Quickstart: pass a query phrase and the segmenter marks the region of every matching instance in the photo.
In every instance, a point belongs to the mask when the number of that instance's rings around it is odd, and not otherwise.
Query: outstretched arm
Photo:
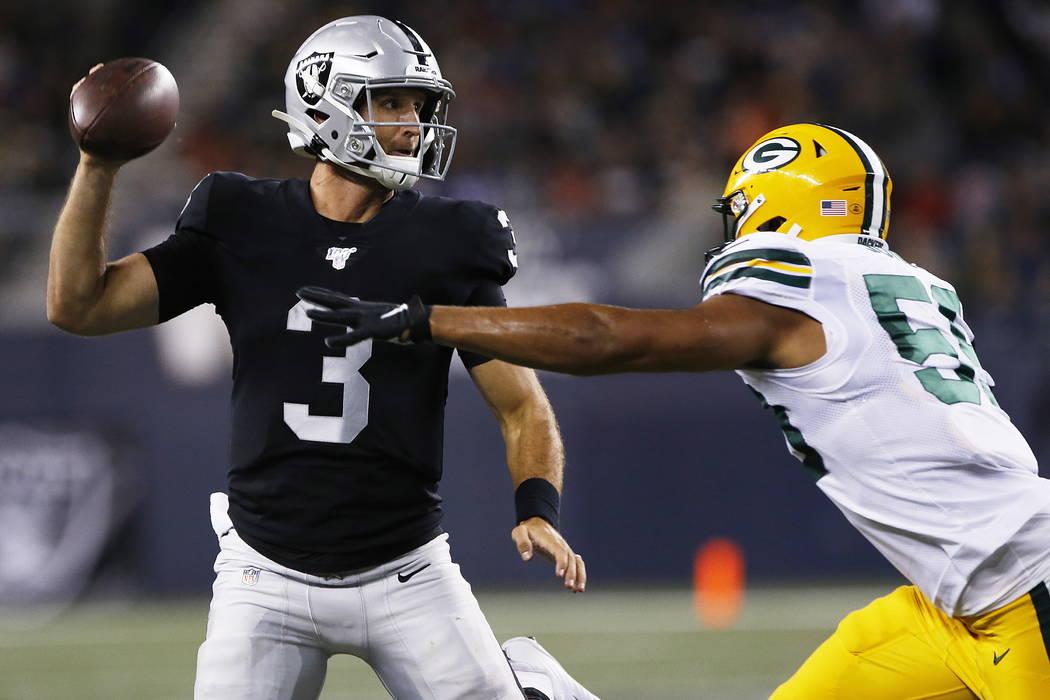
[[[716,296],[689,310],[644,310],[588,304],[570,304],[525,308],[424,306],[417,297],[402,305],[363,301],[324,288],[308,287],[299,290],[299,297],[317,306],[306,313],[313,320],[347,328],[345,333],[326,338],[331,347],[345,347],[369,338],[406,342],[430,341],[466,349],[523,366],[581,375],[633,372],[703,371],[750,368],[761,369],[797,368],[814,361],[825,353],[826,347],[822,324],[803,313],[731,293]]]
[[[798,367],[818,359],[826,351],[822,325],[803,313],[734,294],[723,294],[687,310],[644,310],[588,304],[568,304],[543,307],[499,309],[437,306],[431,310],[430,329],[434,342],[460,347],[525,366],[580,375],[590,375],[626,372],[706,371],[745,368],[777,368]]]
[[[553,410],[533,371],[492,359],[471,369],[472,378],[499,422],[506,448],[507,463],[514,489],[529,479],[543,480],[561,492],[564,458],[563,447]],[[586,582],[584,559],[575,553],[553,524],[541,517],[530,517],[520,521],[511,533],[521,557],[528,562],[536,551],[555,564],[555,574],[563,579],[565,587],[575,592],[583,592]]]

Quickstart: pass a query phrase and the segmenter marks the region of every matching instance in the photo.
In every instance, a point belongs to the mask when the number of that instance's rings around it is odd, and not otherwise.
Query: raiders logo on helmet
[[[758,173],[778,169],[795,160],[801,151],[799,143],[793,139],[784,137],[768,139],[754,147],[745,157],[743,161],[743,171],[750,173]]]
[[[296,83],[300,97],[307,104],[312,106],[317,104],[325,92],[331,69],[333,52],[320,53],[315,52],[298,62],[296,69]]]

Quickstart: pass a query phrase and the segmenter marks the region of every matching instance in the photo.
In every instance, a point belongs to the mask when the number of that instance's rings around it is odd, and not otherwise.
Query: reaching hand
[[[547,521],[536,516],[520,523],[512,531],[512,537],[523,560],[528,561],[532,559],[535,550],[555,564],[555,574],[563,579],[565,587],[574,592],[581,592],[585,590],[586,580],[586,571],[583,558],[574,552],[562,535]]]
[[[329,347],[343,348],[371,338],[399,343],[426,342],[431,339],[429,320],[431,307],[424,305],[417,295],[403,304],[363,301],[342,293],[319,287],[310,286],[299,289],[296,296],[318,308],[307,309],[307,317],[321,323],[347,328],[349,332],[326,337],[325,342]]]

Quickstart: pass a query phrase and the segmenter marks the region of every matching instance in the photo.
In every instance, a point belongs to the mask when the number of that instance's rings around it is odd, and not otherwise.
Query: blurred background
[[[182,107],[175,132],[159,150],[127,166],[118,181],[109,247],[112,258],[143,249],[166,237],[194,183],[211,170],[235,170],[262,177],[308,177],[310,162],[293,156],[271,109],[284,107],[283,72],[296,48],[314,29],[339,16],[376,13],[405,21],[427,40],[458,94],[450,117],[460,136],[449,179],[424,191],[493,202],[507,211],[516,230],[520,271],[506,291],[514,306],[582,300],[638,306],[684,307],[696,304],[704,251],[721,240],[721,219],[709,209],[736,157],[761,134],[783,123],[819,120],[863,137],[882,157],[895,180],[889,241],[898,253],[955,283],[1001,402],[1043,458],[1050,447],[1043,427],[1050,416],[1050,198],[1043,192],[1050,178],[1050,6],[1035,0],[898,0],[656,4],[617,0],[286,2],[275,0],[54,0],[45,13],[28,3],[0,3],[0,495],[0,698],[189,697],[195,647],[202,640],[215,543],[207,521],[207,493],[223,488],[228,432],[229,353],[224,329],[207,306],[152,330],[89,341],[65,335],[45,323],[44,303],[49,237],[78,156],[65,124],[69,87],[95,63],[133,54],[166,63],[180,84]],[[822,496],[784,447],[777,426],[733,376],[542,377],[562,424],[568,455],[563,532],[587,560],[591,581],[584,597],[560,596],[545,564],[521,565],[508,539],[513,507],[497,428],[460,366],[450,385],[443,493],[454,555],[478,591],[499,635],[539,632],[567,666],[606,698],[760,698],[791,672],[844,612],[901,581]],[[735,628],[713,632],[694,617],[690,588],[698,549],[714,537],[728,538],[742,550],[751,591]],[[334,674],[324,697],[385,698],[363,666]]]

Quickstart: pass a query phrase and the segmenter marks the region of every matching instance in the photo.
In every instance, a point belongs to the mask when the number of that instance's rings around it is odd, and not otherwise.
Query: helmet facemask
[[[722,214],[723,224],[724,242],[708,250],[705,255],[706,262],[716,255],[727,245],[733,242],[737,237],[737,233],[743,225],[766,202],[764,194],[758,194],[753,203],[749,202],[746,193],[742,190],[738,189],[727,195],[718,198],[712,208]],[[784,217],[775,217],[769,221],[774,224],[778,219],[782,223]],[[765,224],[761,224],[757,230],[764,230]]]
[[[328,155],[321,152],[314,154],[342,167],[377,179],[390,189],[403,189],[413,186],[418,178],[443,180],[447,173],[454,150],[457,130],[447,124],[449,105],[455,94],[449,89],[445,90],[403,82],[359,80],[352,76],[337,76],[334,82],[332,99],[323,99],[336,113],[317,126],[322,138],[341,131],[333,125],[341,124],[345,136]],[[421,90],[427,95],[418,122],[394,121],[378,121],[365,117],[376,113],[375,102],[383,91],[401,87]],[[414,127],[420,132],[414,155],[406,156],[387,153],[380,142],[377,129],[384,127]]]
[[[718,198],[712,208],[723,215],[724,241],[729,243],[736,238],[737,232],[746,220],[750,218],[765,201],[764,195],[758,195],[753,204],[749,202],[746,193],[742,190],[738,189],[728,195]]]

